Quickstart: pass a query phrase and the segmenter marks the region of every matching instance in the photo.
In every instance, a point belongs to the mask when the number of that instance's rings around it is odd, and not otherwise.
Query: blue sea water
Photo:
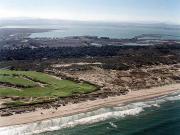
[[[57,131],[44,133],[40,135],[180,135],[180,101],[173,101],[173,100],[162,104],[159,106],[152,106],[149,108],[144,109],[144,111],[139,114],[120,118],[114,118],[106,120],[102,122],[98,122],[94,124],[84,125],[74,127]]]
[[[0,134],[5,135],[30,135],[34,134],[41,135],[180,135],[180,91],[169,95],[149,100],[134,103],[130,103],[124,106],[121,105],[112,107],[98,109],[93,111],[60,118],[56,118],[23,125],[19,125],[15,126],[0,128]]]
[[[144,112],[136,116],[131,116],[124,118],[107,120],[103,122],[101,122],[94,124],[89,125],[79,126],[72,128],[46,133],[40,134],[43,135],[180,135],[180,101],[175,101],[177,102],[170,102],[163,105],[159,108],[154,108],[148,109]]]
[[[180,135],[180,103],[176,102],[177,103],[170,104],[170,103],[165,105],[159,109],[149,110],[149,112],[145,112],[141,114],[138,116],[130,117],[123,119],[113,119],[103,122],[98,123],[91,125],[79,126],[74,128],[61,130],[47,133],[43,133],[42,135]]]
[[[90,36],[107,37],[119,39],[130,38],[144,34],[155,34],[160,35],[160,39],[165,39],[180,40],[180,26],[178,25],[158,24],[146,24],[126,23],[58,23],[60,24],[38,25],[26,25],[6,26],[0,27],[1,28],[36,28],[55,29],[57,30],[52,30],[48,32],[46,32],[34,33],[29,36],[32,38],[60,38],[72,36]]]
[[[130,38],[144,34],[156,34],[161,35],[161,39],[169,39],[180,40],[180,26],[166,25],[156,25],[130,24],[113,24],[109,25],[109,24],[104,25],[96,24],[89,24],[81,25],[75,24],[77,25],[52,25],[47,27],[51,28],[60,29],[47,32],[37,33],[33,33],[30,37],[34,38],[38,37],[38,38],[42,37],[53,38],[59,38],[73,36],[90,36],[107,37],[119,39]]]
[[[164,103],[159,107],[153,106],[144,110],[143,112],[137,115],[133,116],[128,116],[124,118],[115,118],[100,122],[94,124],[77,126],[73,128],[66,129],[52,132],[47,132],[40,135],[180,135],[180,101],[169,101],[165,103]]]

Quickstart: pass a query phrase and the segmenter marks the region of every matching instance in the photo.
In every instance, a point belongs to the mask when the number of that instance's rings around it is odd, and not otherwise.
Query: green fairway
[[[3,83],[19,87],[31,87],[36,86],[36,83],[30,80],[24,79],[25,78],[18,76],[20,77],[14,76],[9,76],[5,75],[7,76],[1,75],[0,76],[0,83],[2,83],[3,85]]]
[[[77,83],[72,81],[66,80],[61,80],[54,77],[50,75],[43,73],[31,71],[18,71],[4,70],[0,70],[0,96],[10,96],[29,97],[65,97],[70,96],[74,94],[81,93],[88,93],[93,91],[97,88],[93,85],[92,85],[85,83]]]

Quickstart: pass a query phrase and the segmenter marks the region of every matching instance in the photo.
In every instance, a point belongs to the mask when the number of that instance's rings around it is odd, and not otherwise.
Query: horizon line
[[[144,20],[133,20],[135,21],[131,20],[127,21],[128,20],[96,20],[88,19],[90,20],[84,19],[70,19],[56,18],[52,18],[36,17],[25,17],[21,16],[23,17],[0,17],[0,20],[16,20],[18,21],[29,20],[27,19],[32,20],[47,20],[52,21],[50,20],[63,21],[67,21],[82,22],[88,22],[97,23],[95,22],[100,23],[133,23],[148,24],[164,24],[169,25],[167,24],[172,25],[180,25],[180,23],[179,23],[164,21],[150,20],[152,21]]]

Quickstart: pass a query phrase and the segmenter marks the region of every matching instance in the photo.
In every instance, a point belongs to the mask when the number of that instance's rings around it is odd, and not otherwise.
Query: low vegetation
[[[55,98],[71,96],[75,94],[79,94],[88,93],[96,90],[95,86],[84,82],[80,83],[75,82],[68,80],[63,80],[54,76],[53,76],[43,73],[32,71],[18,71],[4,70],[0,70],[0,97],[10,97],[10,98],[14,97],[29,98],[27,99],[33,98],[33,102],[22,102],[22,100],[18,100],[15,102],[5,103],[8,105],[14,105],[17,103],[21,105],[25,104],[26,103],[30,103],[34,102],[36,103],[52,99],[54,100]],[[39,98],[41,100],[36,100]]]

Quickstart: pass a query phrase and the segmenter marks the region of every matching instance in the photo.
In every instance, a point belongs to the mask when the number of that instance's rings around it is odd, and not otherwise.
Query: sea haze
[[[175,26],[154,24],[149,25],[141,24],[107,24],[99,25],[101,24],[89,23],[91,24],[78,25],[80,24],[62,25],[53,25],[49,26],[49,28],[60,29],[47,32],[39,33],[34,33],[29,37],[36,38],[44,37],[49,38],[59,38],[73,36],[90,36],[107,37],[119,39],[134,38],[132,37],[138,36],[144,34],[154,34],[160,36],[160,39],[165,39],[180,40],[180,28],[179,26]]]
[[[158,35],[158,39],[160,36],[160,39],[165,39],[180,40],[180,27],[179,25],[175,25],[156,23],[147,24],[139,23],[115,23],[95,22],[83,22],[73,21],[53,20],[47,20],[39,19],[35,20],[31,19],[27,19],[23,20],[6,20],[0,21],[0,28],[32,28],[57,29],[52,31],[39,33],[35,33],[31,34],[30,38],[39,38],[43,37],[48,38],[59,38],[73,36],[91,36],[106,37],[122,39],[123,38],[131,38],[144,34],[154,34]]]

